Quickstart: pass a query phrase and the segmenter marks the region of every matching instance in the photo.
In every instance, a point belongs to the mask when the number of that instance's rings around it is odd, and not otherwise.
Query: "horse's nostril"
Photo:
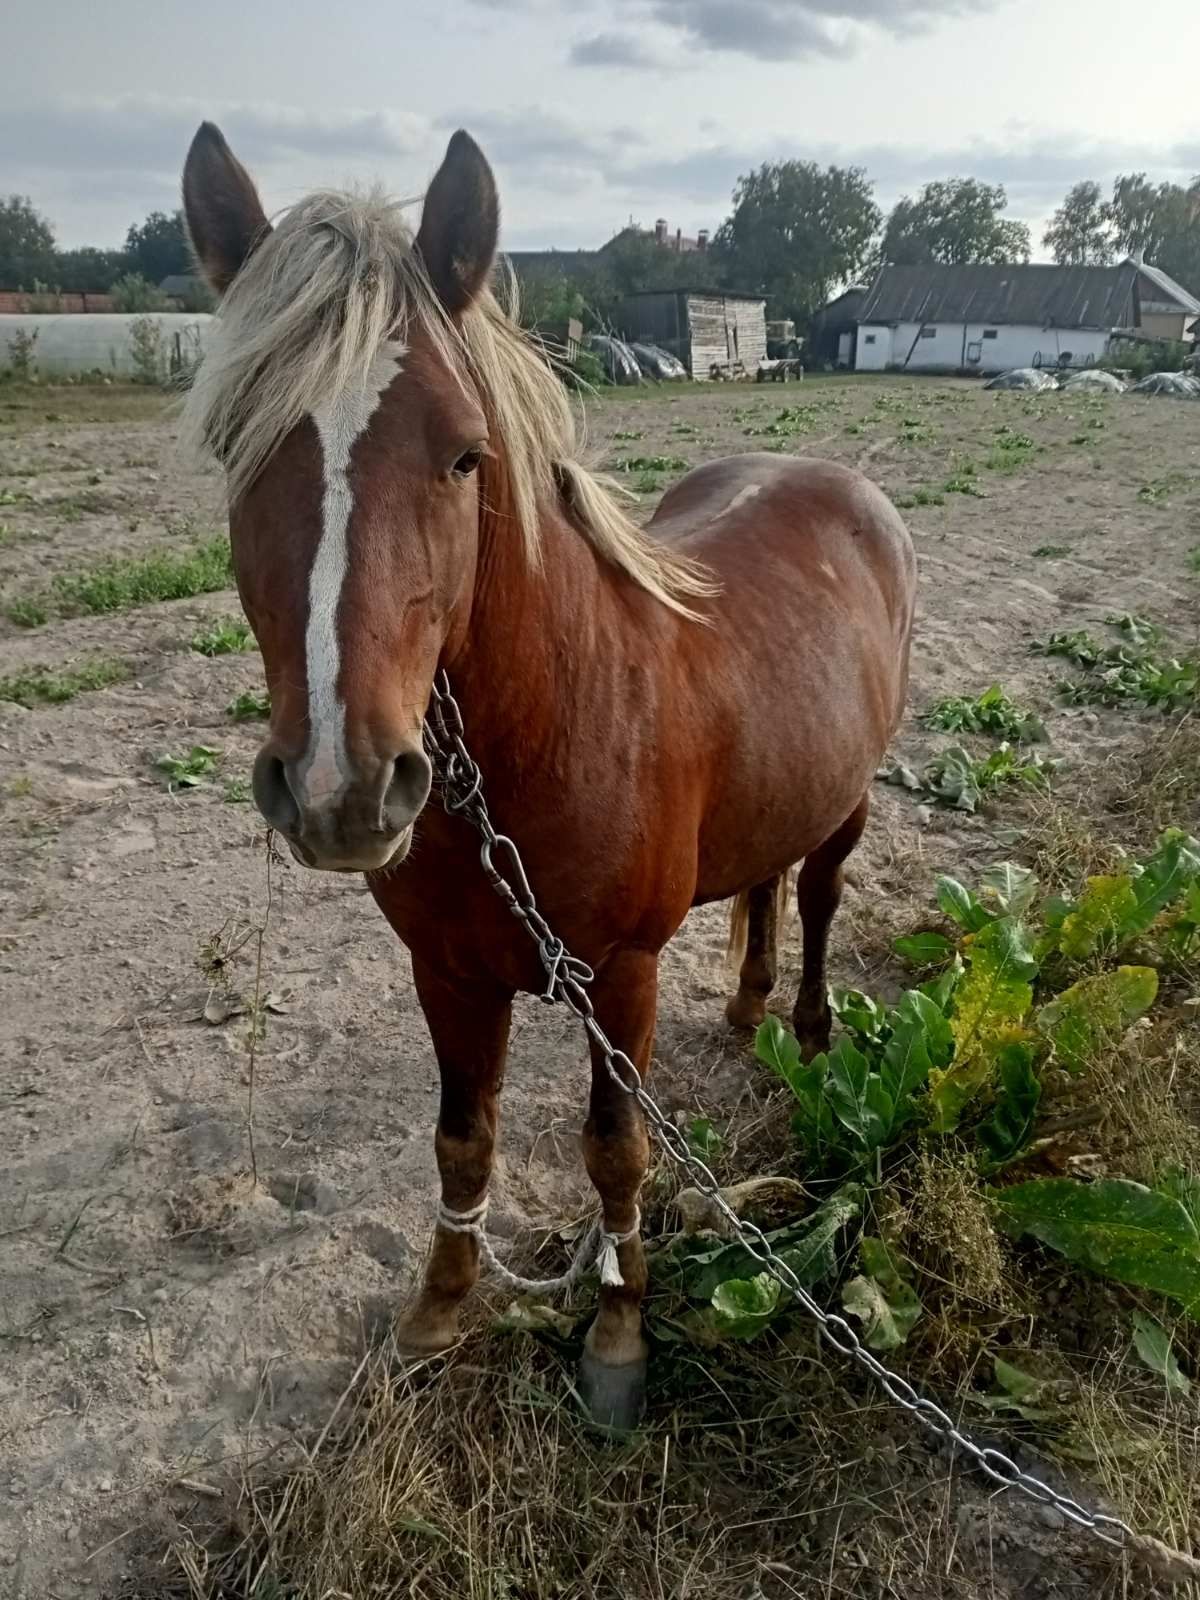
[[[384,797],[383,816],[386,823],[398,832],[409,826],[425,804],[430,791],[432,775],[429,761],[420,749],[410,749],[399,754],[394,760],[392,772]]]
[[[263,751],[255,762],[253,777],[253,791],[256,804],[266,821],[285,835],[293,833],[297,829],[300,816],[298,804],[289,784],[284,762],[278,757]]]

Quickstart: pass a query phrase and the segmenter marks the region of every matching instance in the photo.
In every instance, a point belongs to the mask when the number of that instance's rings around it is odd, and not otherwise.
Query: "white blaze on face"
[[[354,501],[348,475],[353,446],[367,428],[385,390],[398,373],[405,346],[395,343],[385,345],[372,363],[362,385],[343,391],[312,413],[322,449],[324,487],[322,507],[322,533],[310,572],[306,656],[309,724],[309,748],[300,764],[310,805],[334,797],[344,784],[345,708],[336,693],[341,662],[336,618],[348,568],[348,531]]]

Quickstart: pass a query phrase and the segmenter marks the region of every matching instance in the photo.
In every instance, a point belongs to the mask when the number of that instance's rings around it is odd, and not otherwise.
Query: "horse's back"
[[[756,569],[760,578],[762,561],[782,558],[788,567],[818,566],[833,553],[849,550],[875,568],[877,577],[894,576],[900,590],[910,594],[915,582],[915,559],[907,529],[888,497],[860,471],[827,460],[764,453],[751,453],[714,460],[692,470],[665,495],[650,525],[656,537],[683,547],[727,578],[747,568]]]

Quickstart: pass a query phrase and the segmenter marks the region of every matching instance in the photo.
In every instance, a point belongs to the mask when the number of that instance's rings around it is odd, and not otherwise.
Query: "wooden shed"
[[[694,379],[754,371],[766,354],[765,297],[706,288],[645,291],[628,296],[618,307],[617,321],[626,340],[656,344],[677,356]]]

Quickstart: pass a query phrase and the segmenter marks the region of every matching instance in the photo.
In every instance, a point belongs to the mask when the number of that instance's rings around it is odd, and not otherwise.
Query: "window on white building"
[[[864,343],[867,345],[873,345],[876,341],[876,334],[866,334],[864,337]]]
[[[925,326],[920,329],[920,337],[923,339],[931,339],[936,337],[937,333],[936,327]]]
[[[994,329],[984,329],[982,337],[986,340],[995,340],[998,336],[998,330]]]

